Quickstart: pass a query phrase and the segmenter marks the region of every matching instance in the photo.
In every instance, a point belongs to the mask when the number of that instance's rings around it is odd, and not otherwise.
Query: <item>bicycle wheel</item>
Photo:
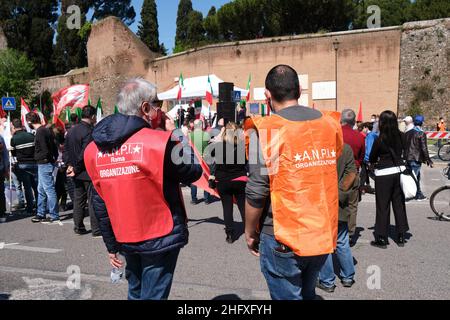
[[[433,193],[430,199],[430,203],[432,211],[437,215],[439,219],[450,221],[450,186],[447,186],[440,188]]]
[[[449,161],[450,161],[450,144],[445,144],[440,148],[438,152],[438,156],[441,160],[446,162]]]

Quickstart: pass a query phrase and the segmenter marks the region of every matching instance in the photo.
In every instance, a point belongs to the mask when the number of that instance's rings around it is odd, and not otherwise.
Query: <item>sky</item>
[[[165,47],[169,50],[170,54],[174,47],[176,28],[177,11],[179,0],[156,0],[158,12],[159,34],[160,43],[164,43]],[[192,0],[193,5],[193,9],[202,12],[204,16],[206,16],[211,7],[215,5],[218,10],[223,4],[230,2],[230,0]],[[143,0],[133,0],[132,3],[135,9],[137,15],[134,23],[130,28],[135,32],[137,32],[138,25],[141,20],[140,16]]]

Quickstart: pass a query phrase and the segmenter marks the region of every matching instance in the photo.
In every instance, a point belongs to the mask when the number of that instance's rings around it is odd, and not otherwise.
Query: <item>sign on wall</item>
[[[266,99],[265,92],[265,88],[254,88],[254,92],[253,99],[256,101],[265,101]]]
[[[299,100],[299,105],[304,106],[309,106],[309,94],[305,94],[303,92]]]
[[[336,99],[336,82],[334,81],[328,81],[326,82],[316,82],[312,83],[312,94],[313,100],[327,100]]]
[[[309,75],[305,74],[307,75],[299,75],[299,80],[302,90],[309,90]]]
[[[259,103],[251,103],[250,106],[250,113],[253,114],[259,114],[260,112],[260,107]]]

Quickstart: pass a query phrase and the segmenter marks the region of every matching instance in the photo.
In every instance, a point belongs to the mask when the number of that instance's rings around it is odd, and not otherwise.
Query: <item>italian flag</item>
[[[47,125],[47,123],[45,119],[45,117],[40,108],[41,107],[37,107],[35,112],[39,115],[41,121],[41,125],[43,125],[43,126]]]
[[[209,74],[208,77],[208,90],[206,92],[206,100],[211,106],[213,103],[213,90]]]
[[[177,97],[177,99],[179,102],[182,98],[182,91],[184,87],[184,80],[182,72],[180,75],[179,82],[179,89]]]
[[[250,94],[251,85],[252,77],[250,73],[247,86],[248,94],[247,92],[246,102],[248,103],[250,101],[251,93]]]
[[[103,118],[103,114],[101,98],[100,97],[97,103],[97,123],[99,123]]]
[[[70,107],[67,107],[66,110],[66,123],[68,123],[69,125],[70,121],[71,111]]]
[[[22,97],[21,100],[21,116],[22,124],[25,128],[27,132],[31,132],[32,130],[28,124],[26,120],[26,115],[31,112],[30,108],[29,107],[26,103]]]
[[[269,105],[263,104],[262,103],[261,109],[262,107],[262,111],[261,112],[263,117],[268,116],[272,115],[271,114],[270,109],[268,106]]]

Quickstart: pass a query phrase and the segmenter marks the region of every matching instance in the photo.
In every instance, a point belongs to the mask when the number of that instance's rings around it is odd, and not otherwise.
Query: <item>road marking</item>
[[[12,243],[10,244],[5,244],[4,249],[11,250],[15,250],[32,252],[45,253],[53,254],[58,253],[64,251],[61,249],[44,248],[38,247],[22,246],[17,243]]]

